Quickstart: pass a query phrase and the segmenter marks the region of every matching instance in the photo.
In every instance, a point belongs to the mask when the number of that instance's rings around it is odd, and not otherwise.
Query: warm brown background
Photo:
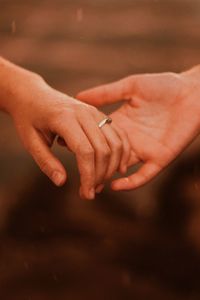
[[[55,148],[65,164],[70,175],[69,181],[63,189],[57,189],[42,175],[32,160],[24,151],[17,138],[10,120],[2,114],[0,120],[0,299],[5,300],[101,300],[105,299],[114,300],[130,299],[143,300],[200,300],[200,144],[198,140],[170,167],[159,177],[145,187],[133,192],[113,194],[108,188],[95,202],[83,202],[77,197],[78,183],[78,175],[73,158],[63,150]],[[0,0],[0,54],[17,63],[40,73],[54,87],[73,95],[81,89],[139,72],[178,71],[188,68],[200,62],[200,0],[42,0]]]

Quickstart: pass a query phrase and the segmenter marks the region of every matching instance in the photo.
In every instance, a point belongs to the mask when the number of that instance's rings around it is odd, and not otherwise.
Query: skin
[[[112,186],[113,190],[131,190],[139,187],[145,184],[151,180],[171,162],[199,135],[200,129],[200,67],[198,66],[181,74],[171,73],[135,75],[123,79],[119,81],[82,92],[77,96],[80,100],[93,105],[98,106],[117,102],[122,100],[122,106],[111,114],[111,116],[117,125],[127,133],[129,141],[131,145],[131,154],[129,166],[132,166],[138,163],[142,163],[139,169],[128,177],[123,177],[112,182]]]
[[[107,180],[118,170],[125,173],[130,156],[130,146],[125,133],[114,122],[110,125],[105,125],[102,130],[98,128],[98,123],[106,116],[94,107],[79,101],[64,94],[50,87],[40,76],[16,66],[0,57],[0,109],[8,113],[12,118],[20,138],[24,146],[34,159],[42,171],[58,186],[63,185],[68,177],[64,167],[57,157],[51,152],[51,147],[56,137],[59,136],[58,142],[66,147],[75,154],[80,175],[80,197],[87,199],[94,199],[96,193],[101,187],[103,183]]]

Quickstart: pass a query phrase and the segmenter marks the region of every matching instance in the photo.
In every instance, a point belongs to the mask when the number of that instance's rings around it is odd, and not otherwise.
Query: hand
[[[137,75],[128,77],[117,82],[102,86],[83,92],[78,95],[79,99],[92,105],[99,106],[123,100],[122,106],[111,115],[116,124],[127,133],[131,146],[132,154],[129,162],[129,166],[142,162],[142,165],[137,172],[128,177],[118,179],[112,182],[112,188],[115,190],[125,190],[134,189],[143,185],[153,178],[165,167],[181,153],[188,144],[199,134],[200,124],[200,68],[198,67],[181,74],[170,73]]]
[[[42,78],[20,69],[16,71],[13,77],[15,79],[12,83],[15,87],[14,91],[9,89],[7,90],[5,99],[7,99],[4,109],[8,111],[12,117],[19,135],[25,147],[33,157],[43,172],[58,186],[62,185],[66,180],[67,175],[65,169],[61,163],[50,150],[56,136],[60,136],[60,143],[63,139],[69,150],[75,153],[80,174],[81,183],[80,194],[83,198],[92,199],[95,197],[95,189],[107,179],[111,177],[118,169],[122,170],[126,169],[129,158],[129,152],[130,148],[122,131],[114,124],[106,125],[101,129],[98,128],[98,123],[106,116],[94,107],[83,103],[55,90],[46,84]],[[126,142],[121,142],[123,138]]]

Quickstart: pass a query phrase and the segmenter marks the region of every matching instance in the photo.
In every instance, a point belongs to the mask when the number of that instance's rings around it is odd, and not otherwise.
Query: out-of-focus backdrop
[[[74,158],[63,149],[55,147],[54,151],[61,157],[70,174],[68,183],[61,189],[55,188],[39,170],[19,142],[9,117],[1,113],[0,118],[0,300],[88,300],[117,299],[156,300],[200,300],[200,143],[197,139],[179,159],[160,176],[141,189],[126,193],[112,193],[108,188],[93,202],[83,202],[78,197],[78,175]],[[14,62],[41,74],[53,86],[73,96],[82,89],[124,77],[133,73],[171,71],[182,71],[200,62],[200,0],[24,0],[0,0],[0,55]]]

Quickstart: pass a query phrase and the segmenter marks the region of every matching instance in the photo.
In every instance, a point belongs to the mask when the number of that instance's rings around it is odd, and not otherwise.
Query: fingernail
[[[54,171],[52,178],[53,182],[58,186],[60,186],[64,183],[65,177],[63,174],[57,171]]]
[[[93,200],[95,197],[95,191],[92,187],[91,191],[90,189],[88,193],[88,198],[89,200]]]
[[[104,188],[104,184],[101,184],[97,186],[96,191],[97,194],[101,193]]]

